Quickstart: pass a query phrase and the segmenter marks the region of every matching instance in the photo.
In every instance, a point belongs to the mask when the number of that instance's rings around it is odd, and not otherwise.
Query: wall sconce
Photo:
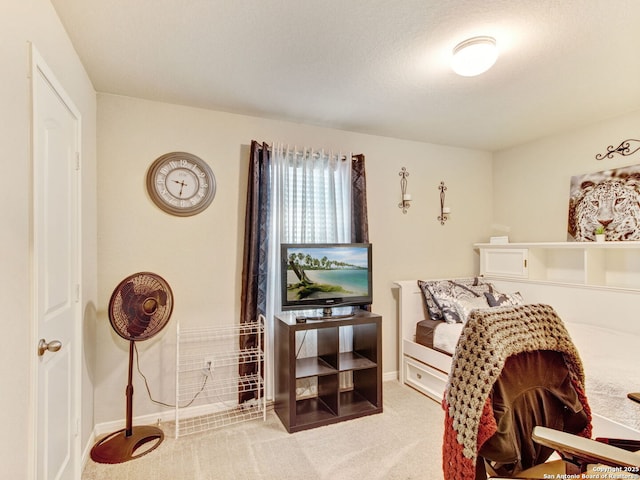
[[[407,209],[410,207],[410,203],[412,199],[411,196],[407,191],[407,177],[409,176],[409,172],[407,172],[404,166],[399,173],[400,178],[401,177],[400,181],[402,200],[397,206],[402,209],[403,214],[407,214]]]
[[[437,219],[440,221],[441,225],[445,225],[445,222],[449,219],[449,215],[451,212],[450,208],[444,206],[445,202],[445,192],[447,188],[444,183],[444,181],[441,181],[438,187],[440,194],[440,214]]]

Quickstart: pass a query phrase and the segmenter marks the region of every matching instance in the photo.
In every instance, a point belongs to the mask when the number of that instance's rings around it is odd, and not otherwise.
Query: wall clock
[[[172,152],[161,156],[154,161],[147,172],[147,187],[150,197],[157,206],[166,212],[178,216],[190,216],[200,213],[210,205],[215,195],[216,185],[214,174],[206,162],[192,154],[184,152]]]

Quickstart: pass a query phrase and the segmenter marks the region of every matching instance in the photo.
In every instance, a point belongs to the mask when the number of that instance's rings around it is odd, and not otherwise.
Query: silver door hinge
[[[78,284],[76,284],[75,289],[75,301],[77,304],[80,300],[80,285]]]
[[[80,156],[79,152],[76,152],[76,164],[75,168],[78,172],[80,169]]]

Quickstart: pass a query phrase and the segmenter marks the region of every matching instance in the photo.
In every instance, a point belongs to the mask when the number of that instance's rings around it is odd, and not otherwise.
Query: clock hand
[[[180,180],[173,180],[173,182],[178,184],[181,186],[179,194],[179,196],[182,196],[182,192],[184,187],[187,185],[184,181]]]

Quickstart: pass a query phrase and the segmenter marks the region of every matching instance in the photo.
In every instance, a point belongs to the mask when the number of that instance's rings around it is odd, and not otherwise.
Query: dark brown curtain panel
[[[351,194],[352,198],[351,227],[351,241],[354,243],[369,243],[367,202],[366,189],[365,156],[362,154],[352,156],[351,179],[352,190]],[[370,311],[371,306],[364,306],[363,309]]]
[[[247,190],[243,268],[242,281],[241,314],[240,323],[248,323],[256,321],[260,314],[265,314],[266,308],[266,274],[268,238],[269,172],[270,152],[267,145],[252,141],[251,148]],[[241,388],[243,383],[242,377],[257,373],[259,364],[242,360],[239,366],[239,373],[241,377]],[[258,340],[254,334],[242,334],[240,338],[240,350],[255,348]],[[239,399],[241,403],[253,399],[257,392],[243,392],[240,387]],[[264,347],[264,340],[260,343]]]
[[[367,201],[366,190],[365,157],[362,153],[352,157],[351,177],[352,189],[352,200],[351,239],[353,243],[369,243]]]

